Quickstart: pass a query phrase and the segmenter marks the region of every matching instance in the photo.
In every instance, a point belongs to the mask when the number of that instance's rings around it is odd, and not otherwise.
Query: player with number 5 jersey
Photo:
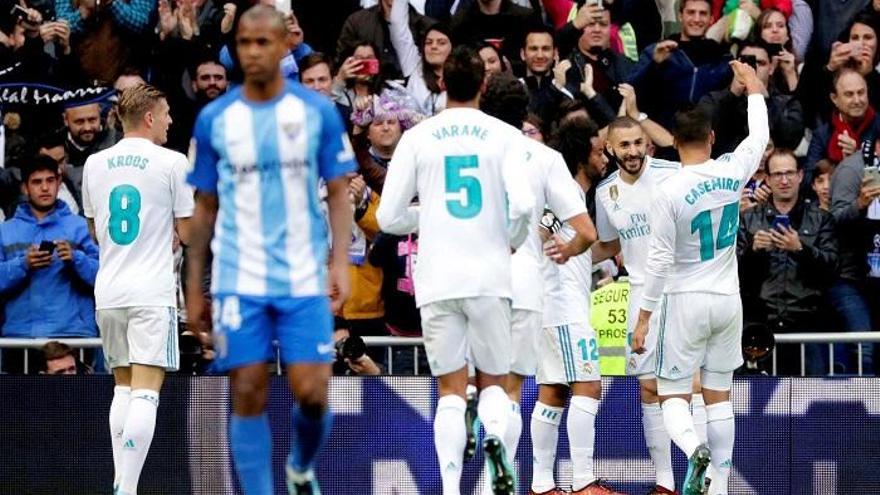
[[[519,247],[528,236],[534,199],[526,179],[526,158],[520,133],[514,128],[477,110],[485,67],[475,50],[458,46],[447,59],[443,69],[448,99],[447,109],[406,132],[398,143],[387,176],[377,217],[381,230],[401,236],[418,228],[420,253],[414,276],[416,303],[420,308],[425,346],[432,374],[438,377],[439,399],[434,423],[435,441],[445,495],[460,493],[460,482],[466,437],[464,416],[468,350],[472,354],[480,391],[478,414],[487,432],[484,444],[492,487],[496,494],[514,493],[514,474],[506,456],[503,439],[511,406],[503,386],[511,365],[511,247]],[[418,210],[409,206],[418,195]]]
[[[748,136],[733,152],[712,160],[710,155],[714,137],[711,128],[711,118],[697,109],[679,113],[676,117],[676,145],[683,169],[661,184],[657,191],[651,220],[652,232],[645,271],[645,284],[640,313],[633,340],[633,349],[643,351],[651,313],[660,308],[655,371],[665,426],[672,439],[689,457],[689,468],[685,479],[683,493],[689,495],[705,494],[705,478],[710,478],[709,495],[726,495],[734,441],[734,421],[730,395],[733,371],[741,365],[742,305],[740,297],[736,251],[740,201],[744,187],[759,165],[769,139],[768,118],[763,86],[749,65],[735,61],[731,63],[737,81],[748,93]],[[688,408],[692,379],[697,370],[701,373],[702,392],[706,405],[708,446],[700,443]]]
[[[193,191],[184,181],[189,162],[184,155],[161,147],[167,141],[167,130],[172,121],[164,93],[150,86],[140,85],[124,91],[119,99],[119,113],[124,129],[124,138],[112,147],[90,156],[85,163],[83,178],[83,206],[90,228],[100,247],[99,267],[95,288],[97,320],[107,361],[113,372],[116,385],[110,408],[109,419],[115,471],[114,495],[135,494],[140,474],[154,434],[159,394],[166,370],[177,370],[179,357],[178,342],[176,284],[173,262],[173,240],[176,221],[182,243],[187,243],[187,220],[194,212]]]

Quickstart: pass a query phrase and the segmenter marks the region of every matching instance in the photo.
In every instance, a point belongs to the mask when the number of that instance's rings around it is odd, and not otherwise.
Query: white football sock
[[[518,402],[510,401],[511,406],[508,418],[508,423],[503,440],[506,448],[507,459],[510,465],[513,466],[517,447],[519,442],[523,426],[520,411],[520,406]],[[481,493],[484,495],[493,495],[493,491],[491,487],[489,469],[488,464],[484,463],[483,472],[483,479],[485,480]]]
[[[508,456],[508,461],[512,467],[513,464],[523,428],[523,423],[521,413],[520,404],[510,400],[510,408],[508,416],[508,423],[504,438],[505,445]]]
[[[671,440],[664,424],[663,413],[659,403],[642,403],[642,420],[646,443],[655,468],[656,476],[656,484],[674,491],[675,485],[671,457]]]
[[[434,419],[434,442],[440,468],[443,490],[443,495],[460,495],[460,485],[463,463],[463,457],[467,436],[464,418],[466,406],[465,400],[456,395],[447,395],[439,398]]]
[[[709,492],[710,495],[728,495],[728,481],[732,465],[732,455],[735,438],[735,422],[731,401],[720,402],[706,407],[708,421],[707,428],[709,441],[708,445],[712,454],[712,481]]]
[[[159,397],[157,392],[145,388],[131,391],[131,399],[123,433],[123,445],[121,455],[121,473],[119,485],[120,491],[125,494],[133,494],[137,492],[138,481],[154,435]]]
[[[694,426],[701,443],[707,443],[707,417],[706,408],[702,394],[693,394],[691,401],[691,412],[694,422]]]
[[[661,406],[663,413],[664,422],[667,431],[673,441],[685,454],[687,458],[690,458],[700,444],[700,440],[695,430],[692,417],[690,413],[688,402],[680,398],[672,398],[663,402]]]
[[[595,438],[595,422],[599,406],[599,401],[591,397],[574,395],[571,399],[567,419],[567,429],[569,441],[573,475],[572,480],[572,491],[580,490],[595,480],[593,461]]]
[[[557,447],[559,426],[562,418],[563,408],[549,406],[540,402],[536,402],[531,418],[530,427],[530,433],[533,451],[532,492],[541,493],[555,488],[554,471]]]
[[[478,406],[478,416],[487,434],[496,436],[504,442],[504,437],[507,427],[510,408],[510,400],[503,388],[497,385],[493,385],[485,388],[480,392]]]
[[[111,438],[114,468],[114,487],[118,486],[121,473],[121,456],[123,441],[123,433],[131,396],[131,388],[128,386],[115,386],[113,398],[110,406],[109,417],[109,423]]]

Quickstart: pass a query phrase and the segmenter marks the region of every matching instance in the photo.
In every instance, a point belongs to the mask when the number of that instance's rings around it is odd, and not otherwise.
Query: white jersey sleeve
[[[88,175],[84,171],[91,167],[88,166],[94,155],[90,155],[86,160],[82,179],[81,192],[83,207],[83,213],[85,217],[94,219],[95,215],[95,211],[88,185]]]
[[[521,136],[512,134],[503,160],[502,175],[508,202],[508,229],[511,247],[518,248],[524,243],[530,231],[537,227],[532,221],[534,211],[536,207],[534,196],[526,179],[526,150],[522,143]]]
[[[676,241],[676,218],[674,201],[661,189],[654,194],[654,208],[652,212],[652,234],[650,238],[648,250],[649,254],[645,264],[645,287],[641,307],[646,310],[654,312],[664,289],[665,283],[674,260]]]
[[[618,239],[619,237],[617,229],[612,225],[606,208],[607,208],[604,195],[598,194],[597,190],[596,211],[596,225],[599,242],[610,242]]]
[[[408,207],[417,193],[416,170],[415,155],[412,142],[414,135],[409,133],[404,133],[396,148],[388,168],[380,203],[376,213],[377,221],[381,230],[394,235],[405,235],[415,231],[418,223],[418,217],[417,210]]]
[[[582,198],[578,184],[573,179],[561,154],[554,151],[552,154],[553,158],[550,162],[546,183],[545,194],[547,205],[557,218],[564,222],[582,213],[587,213],[586,204]]]
[[[194,192],[191,186],[187,183],[186,178],[187,172],[189,165],[187,158],[183,155],[179,155],[178,160],[171,166],[171,188],[173,205],[173,214],[175,218],[187,218],[192,216],[194,211]]]
[[[747,114],[749,134],[730,155],[734,164],[739,168],[740,174],[746,181],[753,176],[759,167],[769,139],[768,111],[763,95],[748,95],[747,104]],[[723,161],[721,156],[718,161]]]

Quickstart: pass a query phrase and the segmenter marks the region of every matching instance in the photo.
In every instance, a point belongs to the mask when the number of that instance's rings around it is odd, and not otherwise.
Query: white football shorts
[[[125,367],[135,364],[154,366],[164,368],[169,371],[176,371],[179,366],[178,323],[177,309],[173,307],[145,306],[137,307],[117,308],[98,310],[96,316],[106,360],[110,368]]]

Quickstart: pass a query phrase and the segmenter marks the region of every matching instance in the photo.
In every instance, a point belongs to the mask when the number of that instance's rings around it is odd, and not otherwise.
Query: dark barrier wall
[[[757,377],[737,380],[734,388],[737,436],[731,494],[766,494],[781,495],[880,494],[880,379],[781,379]],[[0,495],[45,494],[111,494],[112,462],[107,419],[113,384],[108,376],[74,377],[1,376],[0,381]],[[439,474],[432,444],[432,412],[436,397],[432,380],[426,377],[345,378],[333,378],[331,405],[337,416],[330,443],[320,459],[318,473],[325,494],[439,494]],[[229,398],[225,377],[170,377],[162,393],[156,434],[141,481],[139,494],[185,494],[216,495],[238,493],[225,444]],[[643,439],[636,383],[631,379],[605,379],[603,404],[597,421],[596,472],[629,493],[645,493],[654,478]],[[276,493],[283,494],[282,465],[289,448],[289,411],[292,401],[282,378],[273,380],[270,413],[273,428]],[[531,454],[526,435],[536,390],[530,381],[523,403],[525,430],[516,461],[521,474],[520,493],[527,493]],[[571,473],[565,437],[559,443],[558,481],[567,488]],[[479,463],[473,460],[467,467],[462,486],[462,494],[478,493]],[[677,480],[683,477],[684,458],[676,451]]]

